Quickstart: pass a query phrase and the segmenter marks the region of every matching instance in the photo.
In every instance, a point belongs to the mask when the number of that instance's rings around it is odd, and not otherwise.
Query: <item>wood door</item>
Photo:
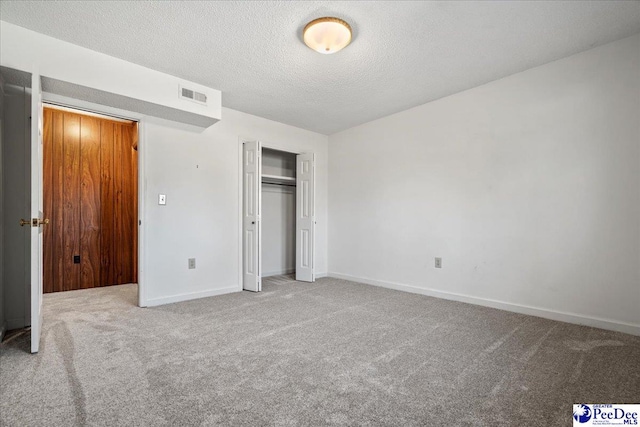
[[[44,230],[44,292],[54,292],[136,282],[137,276],[137,127],[135,123],[118,121],[50,108],[44,108],[44,200],[45,212],[49,217],[51,226]]]

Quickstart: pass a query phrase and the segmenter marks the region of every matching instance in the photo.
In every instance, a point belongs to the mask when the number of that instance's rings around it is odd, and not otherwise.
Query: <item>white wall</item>
[[[640,34],[329,136],[330,275],[361,280],[375,284],[640,334]],[[434,269],[434,257],[443,257],[443,269]]]
[[[241,138],[261,140],[270,147],[293,152],[316,152],[317,166],[316,202],[317,208],[316,271],[321,277],[327,270],[327,136],[304,130],[229,109],[223,109],[223,120],[201,133],[193,132],[165,123],[147,122],[143,124],[144,164],[146,179],[146,210],[143,222],[147,236],[146,255],[146,304],[151,305],[241,290],[240,225],[240,196]],[[159,206],[156,201],[159,193],[167,194],[167,206]],[[196,258],[197,269],[193,270],[187,268],[187,258]]]

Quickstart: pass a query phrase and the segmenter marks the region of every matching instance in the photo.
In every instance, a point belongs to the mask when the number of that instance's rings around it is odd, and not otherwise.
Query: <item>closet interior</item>
[[[261,181],[262,203],[262,277],[295,273],[296,263],[296,154],[270,149],[262,148],[262,170]]]

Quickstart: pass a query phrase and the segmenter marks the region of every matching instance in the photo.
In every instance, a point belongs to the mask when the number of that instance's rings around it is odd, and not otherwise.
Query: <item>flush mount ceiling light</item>
[[[310,48],[322,54],[331,54],[337,52],[345,47],[350,43],[352,34],[351,28],[349,24],[343,20],[333,17],[322,17],[309,22],[305,27],[303,31],[303,38],[306,45]]]

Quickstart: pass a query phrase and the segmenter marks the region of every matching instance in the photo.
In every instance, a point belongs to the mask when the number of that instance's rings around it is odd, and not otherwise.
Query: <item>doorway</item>
[[[243,141],[241,163],[242,176],[241,197],[241,212],[242,218],[241,243],[242,289],[260,293],[262,289],[262,278],[268,275],[278,275],[295,273],[296,281],[315,282],[314,260],[315,230],[315,153],[298,153],[286,151],[273,147],[266,147],[259,141]]]
[[[43,232],[43,292],[48,293],[138,282],[138,122],[46,104],[43,113],[43,208],[50,222]]]

